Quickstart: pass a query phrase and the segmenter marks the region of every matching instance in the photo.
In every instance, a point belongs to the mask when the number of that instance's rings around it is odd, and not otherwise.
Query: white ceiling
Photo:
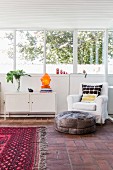
[[[84,28],[113,28],[113,0],[0,0],[0,28],[27,28],[25,27],[34,28],[32,27],[42,29],[42,28],[46,29],[53,28]]]

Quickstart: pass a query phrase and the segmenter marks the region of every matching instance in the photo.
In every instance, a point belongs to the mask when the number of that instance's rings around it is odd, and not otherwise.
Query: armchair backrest
[[[87,85],[103,85],[102,88],[101,95],[107,95],[108,97],[108,83],[107,82],[97,83],[89,83],[85,82],[87,83],[84,82],[82,83],[80,83],[79,94],[82,95],[82,84]]]

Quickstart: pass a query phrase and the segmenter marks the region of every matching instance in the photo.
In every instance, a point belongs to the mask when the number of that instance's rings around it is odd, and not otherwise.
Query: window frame
[[[72,28],[74,29],[56,29],[53,30],[67,31],[73,31],[73,73],[77,73],[77,66],[78,64],[77,59],[78,61],[77,56],[77,35],[78,31],[84,31],[82,30],[93,31],[104,31],[104,38],[103,51],[104,67],[105,81],[107,81],[108,75],[108,31],[113,31],[109,29],[88,29],[84,28],[80,29],[76,29]],[[23,30],[27,30],[31,31],[38,30],[36,31],[40,30],[43,30],[44,32],[44,59],[43,72],[42,74],[46,72],[46,31],[49,31],[54,29],[46,29],[32,28],[15,28],[17,29],[11,28],[13,29],[9,28],[2,29],[4,28],[0,29],[1,30],[6,31],[4,30],[9,31],[7,30],[12,31],[14,31],[14,48],[13,69],[16,70],[16,31],[21,30],[19,29]]]

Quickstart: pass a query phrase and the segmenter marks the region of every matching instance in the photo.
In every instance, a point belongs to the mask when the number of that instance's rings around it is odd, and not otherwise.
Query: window
[[[0,73],[7,73],[8,71],[13,70],[13,64],[14,60],[13,62],[14,56],[14,36],[13,31],[4,31],[0,30]]]
[[[78,73],[82,73],[84,69],[88,74],[97,74],[101,73],[101,75],[104,71],[102,52],[103,38],[103,32],[101,31],[79,31],[78,34]]]
[[[16,65],[17,63],[16,68],[18,69],[22,69],[27,72],[30,73],[43,73],[43,66],[44,56],[43,57],[44,50],[44,32],[42,31],[28,31],[18,30],[16,33],[16,43],[17,41],[16,48],[16,60],[17,58]]]
[[[108,74],[113,74],[113,31],[109,31],[108,34]]]
[[[82,73],[84,69],[88,74],[104,74],[103,53],[103,41],[104,31],[86,31],[76,30],[78,37],[73,34],[73,31],[65,30],[67,31],[56,30],[50,31],[26,30],[5,31],[0,30],[0,68],[0,73],[6,73],[14,68],[18,69],[22,69],[28,73],[35,73],[44,74],[44,68],[46,68],[46,72],[50,74],[56,74],[56,70],[58,67],[59,72],[66,73],[73,73],[73,69],[76,67],[78,73]],[[108,34],[108,72],[113,74],[113,31],[109,31]],[[74,44],[78,43],[77,47],[73,46],[73,36],[74,38]],[[74,60],[73,57],[73,52],[75,52],[78,54],[74,54]],[[77,63],[77,57],[78,59],[78,66]]]
[[[59,71],[62,71],[64,73],[72,73],[73,71],[73,32],[69,31],[47,31],[46,34],[46,72],[55,74],[56,72],[56,68],[59,68]]]

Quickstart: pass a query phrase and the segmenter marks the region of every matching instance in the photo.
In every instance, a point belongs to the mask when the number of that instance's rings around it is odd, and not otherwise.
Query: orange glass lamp
[[[42,76],[41,80],[42,84],[41,88],[50,88],[50,84],[49,86],[51,80],[50,76],[46,73]]]

